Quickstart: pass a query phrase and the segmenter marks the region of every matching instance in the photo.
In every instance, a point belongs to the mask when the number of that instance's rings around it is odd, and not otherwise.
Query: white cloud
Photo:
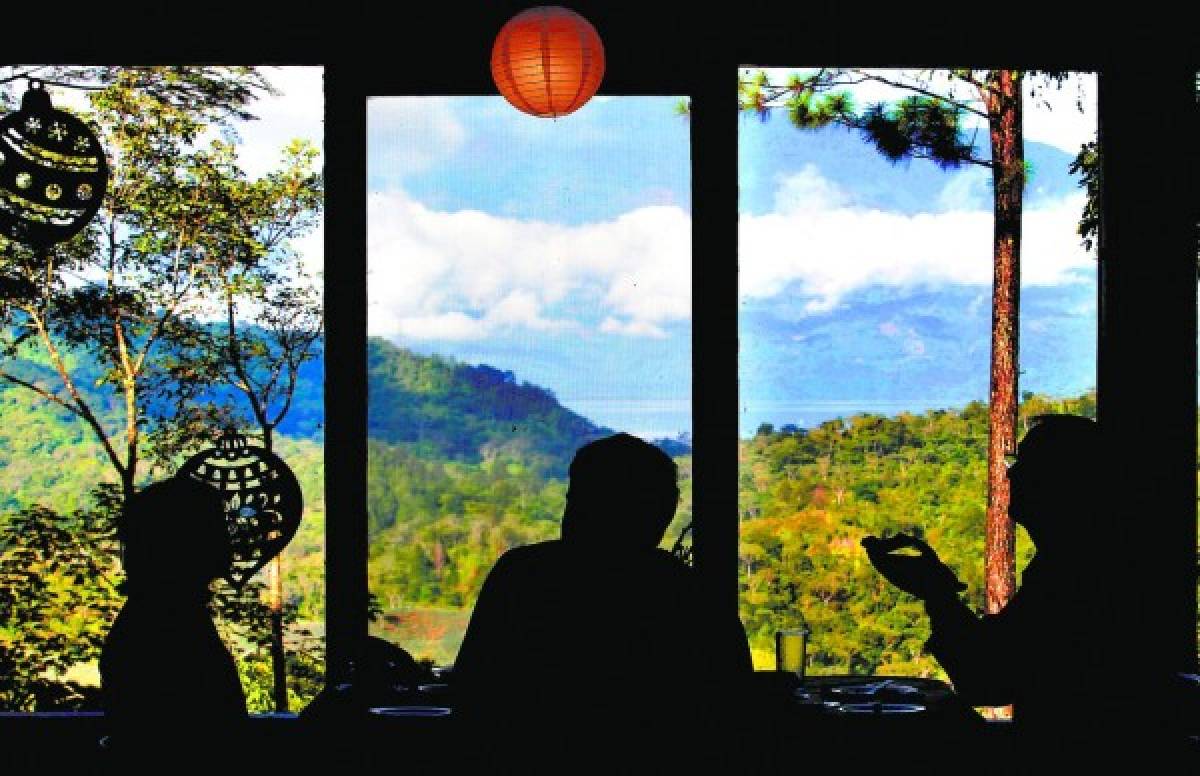
[[[437,212],[397,190],[368,196],[369,333],[423,339],[479,339],[499,330],[520,328],[541,331],[581,330],[588,313],[603,319],[598,328],[603,332],[652,337],[665,336],[664,325],[691,317],[690,216],[677,206],[655,206],[636,209],[610,221],[572,226],[504,218],[477,211]]]
[[[639,336],[657,338],[663,338],[667,336],[666,332],[658,326],[642,321],[621,321],[611,316],[604,319],[599,328],[601,332],[619,334],[629,336]]]
[[[369,99],[367,108],[368,166],[373,171],[378,171],[387,176],[399,176],[427,169],[436,163],[452,156],[465,143],[466,131],[453,112],[451,99],[442,97],[374,97]]]
[[[847,206],[836,197],[827,202],[811,201],[805,210],[741,217],[739,235],[740,296],[745,299],[772,297],[791,285],[805,300],[805,311],[813,313],[830,311],[850,292],[872,285],[909,287],[923,284],[988,285],[992,282],[992,215],[990,210],[958,211],[909,215]],[[1023,213],[1022,281],[1025,286],[1050,286],[1080,281],[1084,273],[1095,271],[1093,257],[1081,247],[1074,229],[1083,205],[1082,195],[1071,195],[1052,204]],[[812,180],[804,185],[806,191],[821,191],[823,183]],[[814,167],[801,172],[802,176],[820,176]]]
[[[301,263],[307,273],[314,277],[323,272],[324,268],[324,225],[322,220],[310,233],[292,241],[292,247],[300,257]]]
[[[482,338],[486,333],[484,322],[460,312],[450,312],[439,314],[398,318],[393,321],[395,333],[412,339],[467,340]]]
[[[324,100],[323,67],[264,67],[259,70],[274,87],[281,92],[281,96],[265,96],[248,106],[258,120],[239,123],[237,127],[241,140],[238,150],[239,162],[250,178],[260,177],[279,166],[282,150],[291,140],[299,138],[310,141],[319,148],[323,147],[324,131]]]
[[[814,208],[826,208],[844,206],[850,203],[850,196],[834,183],[822,177],[814,164],[808,162],[799,173],[781,177],[774,199],[774,212],[785,214],[795,213]]]
[[[937,204],[939,210],[945,211],[979,209],[985,206],[990,207],[992,193],[991,188],[991,173],[989,169],[972,165],[966,169],[953,174],[939,193]]]
[[[502,299],[491,307],[485,315],[485,321],[489,327],[500,326],[521,326],[535,330],[548,331],[569,329],[574,327],[574,322],[566,319],[551,319],[541,315],[541,302],[534,293],[524,289],[512,290]]]
[[[1055,85],[1043,86],[1044,81],[1034,77],[1028,80],[1035,93],[1032,97],[1028,88],[1022,108],[1025,138],[1051,145],[1073,155],[1077,154],[1082,144],[1095,139],[1097,128],[1097,79],[1095,73],[1077,73],[1068,78],[1060,87]]]

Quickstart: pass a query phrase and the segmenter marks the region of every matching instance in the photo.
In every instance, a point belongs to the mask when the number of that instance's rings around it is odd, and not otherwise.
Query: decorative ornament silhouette
[[[232,543],[234,560],[226,579],[237,589],[282,551],[295,535],[303,513],[302,492],[294,473],[281,458],[261,447],[248,444],[246,438],[235,430],[228,429],[222,433],[216,447],[205,450],[188,459],[179,469],[178,475],[187,476],[216,488],[221,492],[225,506],[225,516]]]
[[[109,172],[104,152],[94,132],[79,118],[54,108],[40,81],[31,80],[19,110],[0,119],[0,235],[36,248],[44,248],[72,237],[88,224],[99,209],[108,182]]]

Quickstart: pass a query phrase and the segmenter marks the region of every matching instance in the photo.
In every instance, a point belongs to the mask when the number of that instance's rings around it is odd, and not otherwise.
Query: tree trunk
[[[283,593],[281,556],[277,556],[269,565],[270,595],[269,601],[271,632],[271,649],[273,676],[274,704],[276,712],[285,712],[289,710],[288,702],[286,668],[286,658],[283,639]]]
[[[268,566],[269,588],[269,602],[271,633],[271,647],[274,707],[276,712],[288,712],[289,708],[287,691],[286,656],[284,645],[283,610],[283,582],[282,553],[273,559]],[[263,435],[263,448],[269,452],[273,452],[273,428],[260,417],[260,422]]]
[[[994,208],[994,268],[989,409],[988,490],[985,543],[986,612],[995,613],[1004,607],[1015,591],[1015,533],[1013,523],[1008,514],[1009,490],[1004,456],[1015,452],[1018,385],[1018,345],[1021,221],[1024,167],[1021,107],[1021,74],[1008,69],[988,72],[985,94],[989,123],[993,168]]]

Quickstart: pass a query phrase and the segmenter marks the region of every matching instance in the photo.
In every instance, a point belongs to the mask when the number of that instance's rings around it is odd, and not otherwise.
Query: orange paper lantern
[[[597,91],[604,74],[605,58],[600,37],[592,25],[580,15],[566,8],[550,6],[533,8],[519,13],[507,22],[497,35],[491,58],[492,75],[501,94],[517,109],[534,116],[555,118],[569,114],[583,106]]]

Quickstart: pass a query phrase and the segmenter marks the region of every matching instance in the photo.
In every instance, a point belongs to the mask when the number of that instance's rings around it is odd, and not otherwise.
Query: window
[[[288,462],[302,485],[306,512],[279,565],[267,566],[240,591],[218,582],[214,602],[219,630],[237,659],[250,711],[277,710],[270,643],[277,633],[285,650],[287,705],[296,710],[315,695],[323,681],[324,569],[322,275],[322,68],[155,68],[8,66],[0,68],[0,108],[17,110],[28,77],[77,87],[46,85],[54,106],[92,122],[111,165],[108,193],[92,227],[45,256],[0,237],[5,292],[2,323],[5,350],[0,360],[0,487],[4,492],[0,525],[0,711],[88,710],[99,705],[97,657],[125,595],[114,526],[123,501],[132,491],[172,474],[187,457],[212,444],[218,431],[232,424]],[[28,121],[21,158],[42,138]],[[19,159],[0,157],[0,177]],[[84,196],[81,188],[47,197]],[[270,621],[277,610],[283,624],[276,630]],[[43,127],[48,134],[71,125]]]
[[[691,353],[691,244],[688,123],[677,111],[678,97],[599,97],[568,118],[550,122],[520,113],[499,97],[420,98],[379,96],[368,101],[368,447],[369,586],[382,613],[371,630],[422,658],[452,664],[480,586],[498,556],[509,547],[558,537],[569,462],[579,445],[619,430],[656,442],[678,460],[683,501],[664,542],[668,548],[690,519]]]
[[[1193,48],[1182,39],[1186,25],[1164,26],[1156,32],[1155,77],[1100,22],[1081,36],[1075,25],[1047,18],[1023,30],[1016,54],[1027,65],[1068,61],[1104,69],[1109,101],[1101,106],[1113,181],[1104,206],[1112,242],[1129,260],[1101,267],[1100,410],[1126,450],[1151,450],[1152,456],[1131,456],[1130,492],[1139,499],[1125,554],[1138,562],[1140,590],[1171,591],[1155,601],[1140,600],[1139,666],[1195,666],[1195,523],[1166,518],[1191,510],[1194,499],[1195,311],[1189,279],[1177,274],[1183,257],[1194,254],[1194,176],[1162,140],[1162,127],[1192,127]],[[1005,34],[956,39],[938,25],[895,26],[893,19],[854,18],[854,36],[827,33],[847,28],[841,12],[782,7],[740,21],[735,35],[724,12],[677,15],[671,10],[640,9],[636,15],[614,4],[588,11],[613,52],[604,90],[619,93],[692,94],[694,253],[694,382],[697,566],[710,582],[715,605],[737,606],[738,516],[737,290],[735,257],[737,250],[737,124],[729,105],[735,64],[748,61],[789,62],[802,47],[811,61],[910,62],[916,53],[963,52],[980,62],[1005,61],[1016,44]],[[491,85],[478,52],[513,9],[502,3],[468,10],[451,3],[425,9],[424,23],[401,30],[354,16],[256,14],[243,7],[236,16],[242,34],[231,35],[226,15],[186,19],[196,36],[126,39],[112,45],[126,62],[181,59],[241,61],[269,52],[271,60],[327,63],[328,244],[340,252],[329,264],[325,295],[331,368],[327,371],[329,444],[339,453],[326,461],[330,505],[327,529],[329,666],[338,669],[367,630],[366,325],[365,94],[490,94]],[[53,458],[54,466],[36,469],[11,458],[21,431],[47,449],[60,422],[48,409],[35,420],[31,409],[24,426],[0,425],[3,475],[18,503],[33,503],[39,480],[60,469],[92,481],[106,476],[97,456],[90,476],[79,459]],[[69,61],[73,52],[93,50],[95,28],[75,25],[47,35],[15,35],[15,58]],[[25,659],[7,652],[11,630],[0,630],[0,676]],[[69,514],[91,502],[64,498],[54,509]],[[518,380],[532,380],[520,364],[510,368]],[[1156,520],[1154,531],[1142,531],[1144,514]],[[1183,95],[1176,83],[1183,72],[1190,90]],[[0,390],[6,408],[13,385]],[[28,616],[21,624],[56,621]],[[319,557],[310,552],[313,573],[319,571]],[[778,431],[790,418],[772,421]],[[10,99],[20,90],[8,83]]]
[[[807,624],[811,673],[943,675],[936,661],[922,652],[928,624],[920,604],[880,579],[858,544],[863,536],[902,531],[923,534],[965,583],[975,609],[982,612],[993,268],[993,170],[968,161],[942,170],[918,141],[909,157],[890,161],[856,123],[877,103],[907,122],[928,106],[907,83],[963,104],[960,158],[991,160],[987,126],[974,88],[942,71],[770,69],[739,69],[742,116],[739,122],[739,433],[740,609],[759,669],[774,668],[774,631]],[[1083,248],[1077,230],[1087,197],[1070,165],[1096,134],[1094,75],[1075,73],[1059,83],[1045,76],[1029,76],[1022,88],[1025,173],[1021,242],[1018,435],[1038,413],[1060,412],[1095,416],[1097,300],[1095,251]],[[1029,561],[1033,547],[1018,527],[1017,570]],[[815,96],[806,102],[787,86],[793,78],[814,84]]]

